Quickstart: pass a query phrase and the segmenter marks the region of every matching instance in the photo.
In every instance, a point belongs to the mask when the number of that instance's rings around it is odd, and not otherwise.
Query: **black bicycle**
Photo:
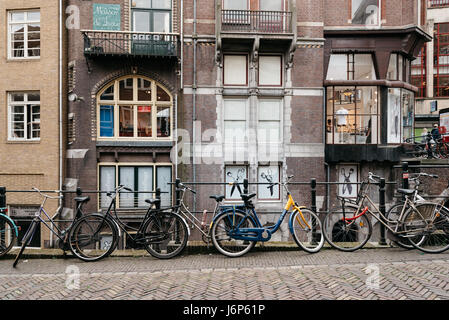
[[[177,213],[178,207],[173,207],[161,208],[160,199],[147,199],[144,201],[150,205],[138,228],[133,228],[121,220],[117,212],[116,203],[117,197],[122,190],[129,192],[133,192],[132,190],[121,185],[112,192],[105,193],[111,200],[105,215],[87,215],[81,218],[75,225],[71,234],[70,245],[83,255],[79,258],[90,257],[90,250],[95,251],[100,243],[104,250],[108,249],[107,253],[104,257],[112,253],[117,248],[122,230],[131,241],[127,244],[134,249],[139,249],[143,248],[154,257],[161,259],[168,259],[180,254],[186,246],[189,235],[188,225],[184,219]],[[115,232],[103,233],[102,229],[104,225],[112,225]],[[83,245],[82,251],[76,247],[79,242],[83,244],[91,242],[93,246]]]
[[[84,256],[82,253],[86,246],[92,247],[90,243],[80,241],[73,245],[69,244],[69,238],[75,227],[79,222],[81,218],[84,214],[81,207],[91,199],[88,197],[75,197],[76,207],[75,214],[73,219],[67,228],[63,229],[56,224],[55,219],[61,212],[62,205],[58,207],[55,213],[51,218],[44,208],[45,204],[48,199],[62,200],[64,195],[56,196],[52,196],[42,193],[37,187],[32,189],[37,192],[42,196],[43,200],[40,207],[21,241],[21,247],[12,266],[16,267],[26,247],[30,244],[37,229],[42,222],[57,238],[57,246],[65,252],[70,250],[77,257],[85,261],[95,261],[104,257],[108,251],[100,250],[97,251],[89,257]],[[104,232],[108,227],[111,232],[115,232],[115,227],[108,222],[102,227],[101,232]],[[99,215],[92,214],[98,219]],[[42,218],[43,214],[47,219]],[[61,191],[57,191],[57,193],[61,193]]]

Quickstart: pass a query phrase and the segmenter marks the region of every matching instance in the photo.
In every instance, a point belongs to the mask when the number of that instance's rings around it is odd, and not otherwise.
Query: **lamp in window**
[[[343,92],[343,96],[344,95],[348,97],[353,95],[353,91],[349,89],[347,89]]]

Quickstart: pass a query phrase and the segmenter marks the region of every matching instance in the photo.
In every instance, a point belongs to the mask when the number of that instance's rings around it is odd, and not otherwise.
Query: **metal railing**
[[[84,54],[91,56],[111,55],[122,56],[155,56],[178,57],[178,34],[170,33],[137,32],[119,31],[104,31],[82,30],[84,41]]]
[[[279,34],[292,33],[292,13],[284,11],[263,11],[241,10],[222,10],[222,31],[227,32],[239,32],[262,33]]]
[[[429,0],[429,8],[444,7],[449,6],[449,0]]]

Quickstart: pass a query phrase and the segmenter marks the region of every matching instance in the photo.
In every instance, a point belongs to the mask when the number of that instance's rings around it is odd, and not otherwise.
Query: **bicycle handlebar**
[[[182,183],[180,182],[178,186],[180,187],[188,190],[194,194],[196,194],[196,191],[188,187]]]
[[[34,187],[32,187],[32,191],[33,190],[39,193],[40,195],[49,199],[63,199],[63,195],[59,196],[50,196],[46,194],[43,194],[38,188]],[[60,193],[63,191],[58,190],[53,191],[56,193]]]

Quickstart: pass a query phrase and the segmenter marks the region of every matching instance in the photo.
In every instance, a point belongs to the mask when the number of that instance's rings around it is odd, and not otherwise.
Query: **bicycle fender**
[[[8,216],[0,213],[0,217],[1,216],[5,218],[13,224],[15,233],[17,238],[18,236],[18,228],[14,221]]]
[[[186,221],[181,215],[174,213],[173,214],[181,218],[183,222],[187,229],[188,233],[188,237],[190,237],[191,231],[190,233],[190,228]]]
[[[293,236],[294,233],[293,226],[293,216],[294,218],[293,212],[295,211],[294,209],[290,215],[288,225],[289,223],[289,228],[290,232]],[[299,206],[296,208],[303,209],[307,209],[307,207],[305,206]]]

